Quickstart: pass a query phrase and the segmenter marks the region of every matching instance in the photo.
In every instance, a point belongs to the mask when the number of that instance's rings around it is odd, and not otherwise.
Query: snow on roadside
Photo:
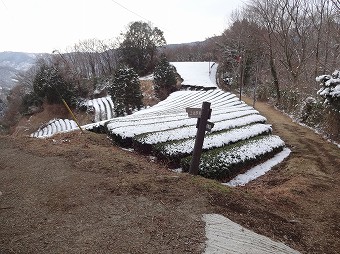
[[[277,154],[272,158],[263,163],[256,166],[252,168],[246,172],[242,174],[240,174],[228,182],[227,183],[223,183],[221,184],[234,187],[237,186],[243,186],[245,185],[251,181],[263,175],[269,171],[273,167],[280,163],[286,158],[290,155],[291,151],[289,148],[284,148],[281,152]]]

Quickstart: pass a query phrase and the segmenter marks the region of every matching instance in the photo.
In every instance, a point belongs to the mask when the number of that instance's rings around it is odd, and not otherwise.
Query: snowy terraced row
[[[155,122],[155,118],[157,118],[157,121],[160,122],[178,120],[184,119],[188,120],[188,114],[182,109],[179,113],[176,108],[173,112],[168,111],[168,113],[158,113],[157,111],[151,112],[150,111],[146,114],[147,110],[143,110],[144,114],[137,114],[140,112],[136,112],[135,114],[117,118],[112,119],[108,121],[107,120],[89,124],[84,126],[85,129],[90,130],[106,125],[110,125],[114,128],[120,128],[126,126],[131,126],[133,127],[141,125],[147,125]],[[212,117],[215,117],[215,115],[241,111],[249,111],[250,107],[248,105],[239,103],[235,103],[236,105],[228,107],[227,109],[218,109],[212,113]],[[253,111],[257,113],[259,111]]]
[[[195,137],[197,129],[196,128],[196,121],[195,125],[179,128],[171,129],[162,131],[147,133],[143,135],[139,135],[134,138],[137,142],[151,145],[154,144],[176,140],[178,140]],[[250,114],[242,116],[240,113],[239,117],[232,119],[226,119],[218,122],[214,121],[215,125],[211,132],[213,133],[218,131],[231,129],[254,123],[262,123],[266,122],[266,118],[260,115],[256,114]]]
[[[76,124],[75,121],[66,119],[53,119],[48,123],[42,126],[35,132],[30,135],[31,137],[44,138],[50,137],[57,133],[71,131],[79,129]],[[113,103],[111,97],[107,95],[107,97],[98,98],[87,101],[87,107],[94,109],[94,121],[96,122],[101,121],[105,121],[114,117],[113,108]]]
[[[212,150],[202,154],[201,160],[199,166],[200,174],[207,177],[223,179],[235,176],[247,165],[252,164],[263,159],[263,158],[281,151],[284,146],[284,142],[278,136],[272,135],[260,136],[245,143],[241,142],[226,148]],[[184,170],[189,170],[190,164],[190,156],[181,163]]]
[[[142,110],[132,115],[126,117],[113,119],[106,123],[108,131],[112,135],[120,136],[122,138],[130,138],[140,134],[152,132],[161,131],[182,127],[195,126],[197,120],[194,118],[189,118],[184,110],[188,107],[201,107],[203,101],[208,101],[211,103],[212,113],[211,121],[218,122],[253,114],[257,114],[259,112],[241,102],[232,94],[223,92],[222,90],[216,89],[212,91],[181,91],[173,93],[165,100],[148,109]]]
[[[133,116],[139,115],[152,114],[161,115],[165,113],[183,113],[183,109],[185,110],[186,107],[201,107],[203,101],[207,101],[211,103],[211,107],[215,110],[221,107],[240,105],[242,104],[234,94],[224,92],[219,89],[216,89],[208,91],[180,91],[170,94],[168,98],[164,100],[152,107],[148,109],[137,112]]]
[[[183,127],[196,126],[197,119],[179,116],[177,118],[173,116],[168,118],[164,118],[160,120],[153,118],[146,121],[140,121],[136,124],[130,125],[132,124],[121,126],[119,122],[109,123],[107,127],[111,132],[113,134],[121,136],[123,138],[130,138],[140,134],[152,132],[163,131],[176,128]],[[211,120],[217,125],[214,131],[226,129],[225,128],[226,125],[230,124],[230,122],[225,122],[231,119],[235,119],[243,116],[255,114],[253,113],[259,113],[255,110],[250,110],[248,111],[244,111],[236,112],[228,114],[212,115]],[[237,125],[238,119],[234,121],[234,125]],[[261,117],[262,120],[265,117]]]
[[[74,130],[79,129],[75,121],[67,119],[53,119],[46,124],[41,127],[35,132],[31,134],[31,137],[45,138],[50,137],[55,134],[61,132],[65,132]]]
[[[238,107],[247,107],[247,105],[239,101],[236,96],[230,93],[226,93],[219,89],[215,90],[207,91],[180,91],[170,94],[166,100],[160,102],[154,106],[134,113],[134,114],[123,117],[114,118],[109,121],[102,121],[91,124],[85,126],[86,129],[91,129],[106,124],[110,125],[110,128],[116,128],[130,125],[132,126],[140,124],[150,118],[152,123],[156,117],[158,122],[159,121],[165,118],[173,116],[173,119],[169,118],[170,121],[176,119],[183,118],[187,118],[187,114],[185,111],[185,107],[201,107],[203,101],[208,101],[212,103],[212,108],[223,113],[223,109],[233,107],[237,108],[231,108],[230,110],[238,111]],[[144,122],[147,124],[151,122]]]
[[[225,164],[229,171],[230,165],[241,165],[245,166],[256,162],[283,149],[285,143],[277,136],[271,135],[271,125],[265,124],[266,118],[260,115],[258,111],[241,101],[234,95],[219,89],[204,91],[180,91],[173,93],[165,100],[152,107],[140,111],[128,116],[116,118],[85,127],[90,130],[101,125],[113,140],[123,146],[133,147],[138,151],[145,153],[152,153],[161,159],[168,162],[173,166],[181,165],[183,169],[187,169],[187,163],[193,150],[196,133],[196,118],[189,118],[186,112],[187,107],[201,108],[203,101],[211,102],[212,113],[210,121],[215,124],[211,132],[206,134],[203,147],[204,155],[220,151],[219,155],[214,156],[220,159],[215,161],[221,168],[220,172],[214,168],[211,174],[206,172],[206,167],[202,160],[200,167],[200,173],[210,177],[222,179],[226,176],[226,169],[220,165],[222,156]],[[214,161],[210,155],[208,159]]]
[[[113,107],[113,103],[110,95],[106,97],[98,98],[90,100],[87,101],[87,106],[94,109],[94,122],[97,122],[110,119],[114,117]]]
[[[227,131],[207,134],[204,140],[203,149],[206,150],[217,148],[225,146],[229,144],[248,139],[261,135],[271,133],[272,130],[270,125],[266,124],[255,124],[249,125],[239,128]],[[193,152],[193,150],[195,141],[194,137],[189,139],[181,140],[174,142],[162,144],[156,148],[165,156],[169,156],[188,155]]]

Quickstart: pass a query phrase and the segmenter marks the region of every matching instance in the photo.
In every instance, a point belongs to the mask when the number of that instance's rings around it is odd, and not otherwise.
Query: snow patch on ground
[[[243,186],[250,182],[251,181],[263,175],[267,172],[273,167],[280,163],[286,158],[288,157],[291,152],[292,151],[288,148],[284,148],[283,151],[277,154],[272,158],[265,162],[254,167],[246,172],[242,174],[240,174],[233,179],[227,183],[222,183],[222,184],[235,187],[236,186]]]
[[[282,243],[274,241],[269,238],[249,230],[236,223],[235,223],[221,215],[215,214],[203,214],[203,220],[206,224],[205,228],[207,240],[204,254],[242,254],[246,253],[257,254],[298,254],[299,252],[289,247]]]

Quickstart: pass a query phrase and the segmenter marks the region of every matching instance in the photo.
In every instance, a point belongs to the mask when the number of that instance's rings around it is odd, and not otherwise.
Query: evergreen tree
[[[162,31],[156,27],[154,29],[148,24],[144,22],[135,22],[130,24],[127,32],[123,36],[123,42],[120,44],[118,52],[122,62],[135,70],[140,75],[144,75],[150,73],[153,69],[155,64],[156,58],[156,54],[159,47],[164,46],[166,42]]]
[[[332,75],[322,75],[316,78],[316,81],[321,82],[321,87],[318,92],[319,95],[324,98],[324,101],[325,105],[329,105],[333,106],[336,111],[340,112],[340,70],[335,70]]]
[[[324,113],[325,119],[327,132],[331,138],[336,141],[340,141],[340,70],[335,70],[332,75],[322,75],[317,77],[315,81],[321,82],[321,87],[317,93],[324,99],[325,111],[325,115]]]
[[[159,62],[156,66],[154,72],[154,82],[153,80],[156,97],[162,100],[163,100],[171,93],[177,90],[176,85],[177,82],[176,77],[176,68],[168,62],[168,61],[165,55],[162,55],[162,56]]]
[[[36,95],[42,99],[46,99],[49,104],[57,103],[59,104],[62,103],[61,97],[70,105],[74,104],[75,100],[74,99],[74,92],[72,86],[67,82],[64,79],[57,68],[53,66],[50,66],[43,62],[40,66],[38,71],[35,76],[33,83],[33,90]]]
[[[127,114],[131,114],[133,110],[138,109],[138,110],[143,106],[142,99],[142,94],[140,88],[140,84],[139,80],[138,75],[132,68],[126,68],[122,68],[117,70],[113,78],[112,83],[109,88],[109,94],[111,95],[114,106],[114,110],[117,116],[121,116]]]

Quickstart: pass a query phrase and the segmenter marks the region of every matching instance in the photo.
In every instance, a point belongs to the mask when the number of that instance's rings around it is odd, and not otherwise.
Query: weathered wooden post
[[[208,118],[209,120],[211,115],[211,111],[210,107],[211,103],[207,102],[203,102],[202,107],[203,108],[186,108],[189,117],[196,118],[198,118],[196,128],[197,126],[197,132],[194,147],[192,159],[189,172],[190,174],[197,175],[198,173],[198,169],[201,155],[202,151],[203,142],[204,142],[205,131],[211,131],[214,125],[213,123],[208,122]]]

